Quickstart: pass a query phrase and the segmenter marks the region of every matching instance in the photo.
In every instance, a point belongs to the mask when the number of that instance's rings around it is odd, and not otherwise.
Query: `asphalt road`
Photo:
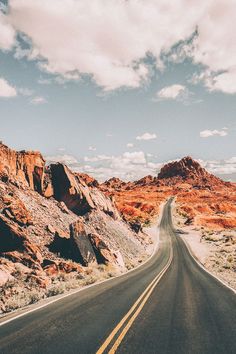
[[[193,260],[181,238],[175,234],[172,224],[171,213],[171,202],[169,201],[164,208],[160,229],[160,245],[158,250],[148,262],[139,268],[122,276],[84,290],[10,322],[0,327],[0,354],[22,353],[45,354],[77,353],[82,354],[123,353],[136,354],[140,353],[203,354],[224,354],[236,353],[236,296],[233,292],[207,273]]]

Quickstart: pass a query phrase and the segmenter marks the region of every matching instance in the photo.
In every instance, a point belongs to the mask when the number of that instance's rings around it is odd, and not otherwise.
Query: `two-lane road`
[[[175,233],[172,225],[171,212],[171,200],[165,206],[160,226],[160,243],[157,253],[146,263],[137,269],[122,276],[89,288],[0,326],[0,354],[23,353],[37,354],[68,353],[90,354],[95,353],[131,353],[214,354],[224,354],[236,353],[236,298],[235,294],[203,270],[191,257],[184,243]]]

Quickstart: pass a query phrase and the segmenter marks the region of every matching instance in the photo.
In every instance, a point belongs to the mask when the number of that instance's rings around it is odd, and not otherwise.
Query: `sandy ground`
[[[174,209],[174,226],[181,232],[180,235],[188,245],[196,258],[212,273],[228,285],[236,290],[236,230],[227,230],[217,231],[209,229],[192,226],[184,226],[184,219],[179,216]]]

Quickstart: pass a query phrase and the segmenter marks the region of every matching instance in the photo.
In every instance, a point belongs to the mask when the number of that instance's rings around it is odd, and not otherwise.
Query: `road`
[[[224,354],[236,353],[236,295],[229,289],[203,270],[193,259],[181,238],[175,234],[172,224],[171,209],[171,200],[165,205],[160,226],[160,242],[158,250],[149,261],[137,269],[122,276],[89,288],[53,303],[48,306],[7,323],[0,327],[0,354],[18,353],[47,354],[75,353],[88,354],[117,353],[142,354],[146,353],[197,354]]]

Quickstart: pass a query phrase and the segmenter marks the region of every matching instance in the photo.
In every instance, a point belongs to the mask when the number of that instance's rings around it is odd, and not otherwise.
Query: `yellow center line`
[[[138,299],[127,313],[113,330],[96,353],[97,354],[102,354],[108,346],[122,326],[124,325],[126,321],[132,314],[134,312],[133,316],[130,319],[118,338],[109,352],[109,354],[114,354],[123,339],[136,318],[141,311],[154,289],[166,271],[169,267],[172,261],[173,257],[173,251],[171,247],[171,253],[168,262],[161,272],[158,274],[148,286]]]

